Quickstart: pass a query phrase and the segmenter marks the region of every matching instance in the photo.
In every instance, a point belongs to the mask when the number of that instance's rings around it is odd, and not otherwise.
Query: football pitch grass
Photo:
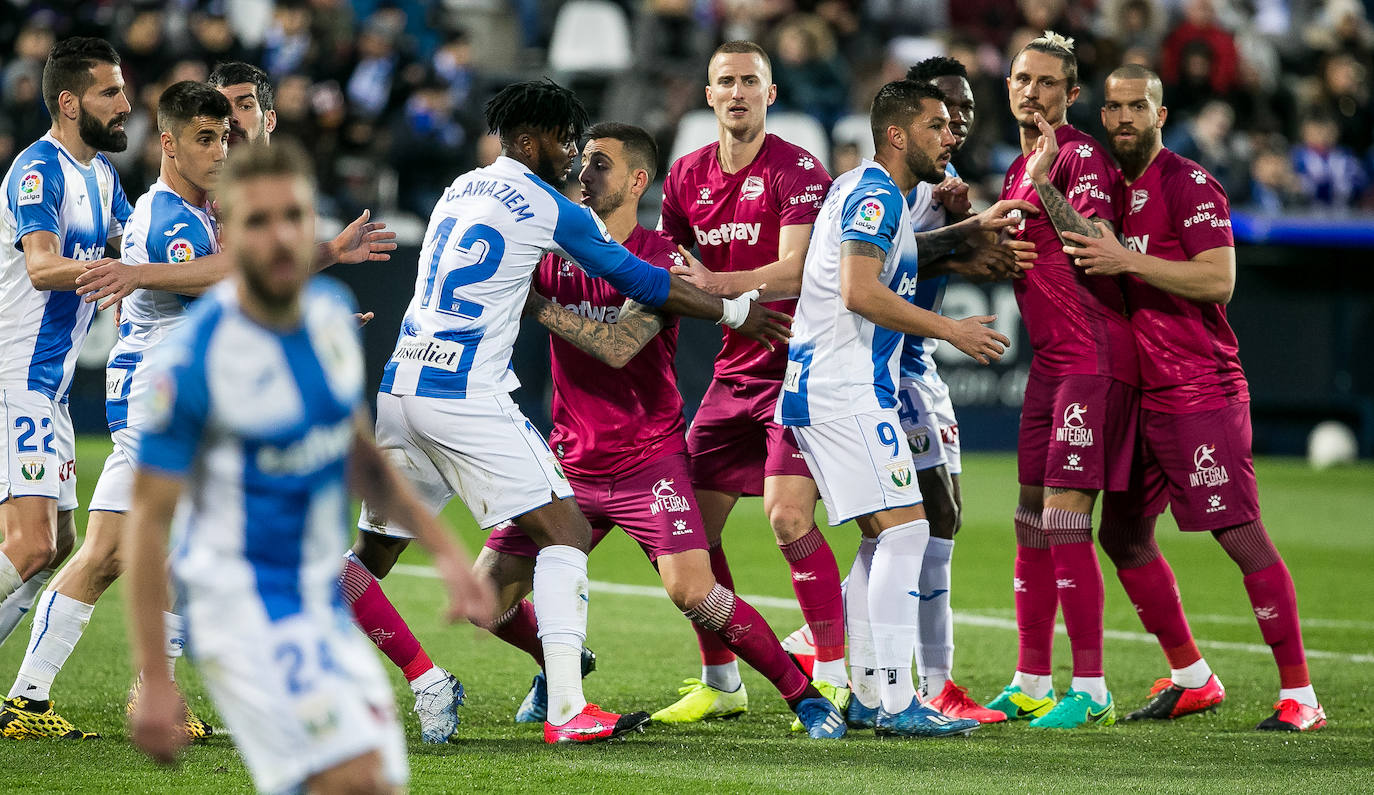
[[[416,549],[383,584],[436,662],[460,675],[468,694],[456,745],[420,745],[409,689],[392,668],[398,707],[406,719],[413,792],[515,791],[694,792],[1076,791],[1110,789],[1149,791],[1364,791],[1374,771],[1374,505],[1374,466],[1366,464],[1317,474],[1297,459],[1264,459],[1257,463],[1265,521],[1295,578],[1314,683],[1331,720],[1326,729],[1301,735],[1258,733],[1252,727],[1272,711],[1278,676],[1252,617],[1238,571],[1208,534],[1181,536],[1165,517],[1158,538],[1176,573],[1196,637],[1229,696],[1217,711],[1171,723],[1130,724],[1067,733],[1032,730],[1024,724],[985,726],[968,738],[941,740],[876,740],[869,731],[824,744],[789,734],[790,713],[765,679],[743,666],[751,711],[737,720],[682,727],[655,726],[624,741],[590,747],[545,747],[538,726],[510,722],[536,668],[526,656],[469,627],[440,624],[439,590]],[[158,768],[128,745],[122,705],[130,674],[120,584],[99,605],[84,638],[53,689],[58,711],[83,729],[101,732],[103,739],[87,742],[0,740],[3,792],[249,792],[247,773],[227,737],[190,748],[175,769]],[[598,669],[585,681],[588,698],[614,711],[653,710],[673,701],[681,678],[700,675],[694,634],[665,597],[637,547],[615,533],[591,557],[592,593],[588,645],[598,653]],[[1015,498],[1015,462],[1007,455],[967,455],[964,464],[965,523],[957,539],[954,567],[955,678],[984,703],[1006,683],[1015,665],[1016,645],[1009,580],[1014,551],[1010,520]],[[725,533],[738,592],[753,600],[781,638],[800,625],[785,565],[773,542],[758,499],[741,501]],[[1145,636],[1106,559],[1106,668],[1120,715],[1144,703],[1150,684],[1168,670],[1153,637]],[[84,506],[110,441],[88,436],[79,447],[78,470]],[[27,619],[0,651],[0,671],[8,688],[30,634]],[[217,717],[185,661],[179,674],[192,707],[213,722]],[[826,531],[844,571],[858,542],[852,525]],[[1055,683],[1061,694],[1069,682],[1069,655],[1061,624],[1055,651]],[[457,503],[447,511],[474,553],[481,539],[465,510]]]

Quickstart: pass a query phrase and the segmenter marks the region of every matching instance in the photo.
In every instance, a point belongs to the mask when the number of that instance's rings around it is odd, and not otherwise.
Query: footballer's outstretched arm
[[[1158,289],[1194,301],[1224,304],[1232,297],[1236,276],[1235,248],[1222,246],[1200,252],[1187,261],[1172,261],[1129,250],[1113,235],[1105,234],[1096,238],[1069,232],[1062,235],[1068,244],[1062,250],[1090,275],[1108,275],[1132,274]]]
[[[490,622],[494,615],[495,597],[490,582],[473,574],[468,556],[454,540],[452,531],[423,505],[410,485],[385,458],[373,439],[372,426],[365,410],[355,413],[355,436],[348,463],[348,480],[351,491],[367,502],[369,510],[406,528],[433,556],[435,566],[448,591],[450,603],[446,616],[450,621],[467,618],[480,625]]]
[[[613,368],[623,368],[665,325],[661,315],[628,298],[622,306],[615,322],[602,322],[581,316],[545,298],[531,288],[524,311],[554,334]]]
[[[780,228],[777,260],[752,270],[729,272],[712,272],[680,246],[685,264],[672,266],[671,272],[711,294],[728,298],[736,297],[754,289],[759,289],[759,301],[772,301],[796,298],[801,290],[803,268],[814,224],[791,224]]]
[[[132,741],[154,760],[166,764],[174,761],[176,754],[188,741],[184,728],[184,704],[175,684],[169,676],[164,656],[165,637],[163,612],[167,609],[168,580],[167,569],[167,546],[172,517],[184,486],[183,477],[141,467],[135,474],[128,527],[129,537],[125,540],[127,568],[125,578],[128,595],[126,602],[134,667],[142,679],[140,696],[130,719]]]
[[[983,324],[994,321],[996,316],[976,316],[957,320],[917,307],[899,296],[878,279],[887,255],[879,245],[862,240],[846,240],[841,243],[840,292],[845,307],[877,325],[899,332],[946,340],[983,365],[999,358],[1011,340]]]

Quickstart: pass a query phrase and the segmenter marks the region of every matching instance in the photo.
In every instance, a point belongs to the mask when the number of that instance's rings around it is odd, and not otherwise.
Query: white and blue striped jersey
[[[209,205],[193,206],[159,179],[136,203],[125,230],[121,259],[130,266],[151,263],[182,263],[220,252],[217,231]],[[138,289],[121,301],[118,339],[110,354],[106,372],[107,380],[106,411],[109,428],[112,432],[130,425],[129,406],[139,404],[136,393],[146,388],[146,380],[135,377],[147,351],[181,323],[194,297],[158,290]],[[132,422],[136,428],[140,423],[137,417]]]
[[[26,268],[22,237],[36,231],[52,232],[58,238],[61,256],[90,262],[104,257],[107,240],[119,238],[132,211],[112,164],[100,153],[87,166],[83,166],[49,133],[19,153],[4,178],[5,204],[0,217],[0,388],[17,388],[41,392],[53,400],[66,401],[78,356],[95,315],[95,303],[87,303],[73,291],[40,291],[33,287]]]
[[[339,607],[337,582],[341,559],[351,539],[350,506],[345,480],[347,458],[354,436],[354,415],[364,397],[363,358],[351,296],[335,281],[316,277],[302,295],[303,318],[298,328],[285,332],[268,328],[247,317],[238,304],[235,281],[216,286],[193,305],[186,320],[156,348],[147,365],[146,421],[138,456],[138,467],[186,479],[186,489],[175,519],[171,569],[179,586],[193,590],[197,598],[223,598],[237,609],[261,611],[272,621],[303,612],[320,615]]]
[[[867,160],[835,180],[817,218],[805,263],[802,288],[794,320],[777,419],[785,425],[806,426],[897,405],[895,394],[901,333],[878,326],[846,308],[840,293],[840,244],[854,239],[874,244],[886,253],[879,280],[909,302],[916,291],[917,250],[911,223],[911,213],[904,196],[886,170],[876,162]]]
[[[553,252],[580,265],[588,274],[605,279],[624,295],[649,306],[659,306],[668,298],[669,273],[639,259],[613,240],[590,208],[572,202],[517,161],[503,156],[490,165],[461,175],[447,189],[433,211],[421,253],[414,296],[407,309],[393,355],[385,369],[380,389],[383,393],[443,398],[479,397],[510,392],[520,385],[511,366],[511,355],[532,276],[545,252]]]
[[[899,366],[900,376],[903,380],[917,378],[933,381],[937,376],[934,355],[938,340],[915,335],[907,335],[904,343]],[[913,231],[919,233],[937,229],[948,224],[945,207],[933,197],[933,183],[919,182],[907,196],[907,203],[911,207]],[[932,277],[921,275],[913,304],[933,312],[940,312],[948,279],[948,273]],[[952,177],[959,176],[952,165],[946,165],[946,175]]]

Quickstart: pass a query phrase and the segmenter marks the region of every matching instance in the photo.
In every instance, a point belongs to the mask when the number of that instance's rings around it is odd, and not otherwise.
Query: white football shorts
[[[816,482],[826,508],[829,524],[833,527],[851,519],[889,509],[913,505],[923,501],[915,476],[915,467],[895,409],[881,409],[810,426],[791,426],[797,443]]]
[[[113,450],[107,458],[92,495],[88,510],[93,511],[106,511],[126,513],[131,509],[134,468],[141,431],[126,427],[112,432]]]
[[[481,528],[488,529],[552,502],[551,494],[567,499],[574,494],[546,441],[507,394],[476,398],[449,399],[378,394],[376,432],[377,442],[387,457],[417,490],[423,503],[436,515],[456,495],[464,502]],[[395,537],[413,537],[411,532],[372,514],[364,504],[358,527],[362,530]]]
[[[220,599],[191,600],[188,604],[189,653],[259,792],[297,792],[308,778],[373,750],[381,753],[385,778],[400,788],[407,782],[408,770],[404,734],[395,709],[391,688],[372,644],[342,611],[331,610],[323,616],[300,612],[272,622],[263,609],[225,609]],[[249,597],[242,604],[260,605]]]
[[[961,474],[961,452],[958,423],[954,412],[947,385],[937,375],[930,379],[901,379],[898,392],[899,406],[898,411],[912,454],[916,470],[921,471],[945,464],[950,475]]]
[[[75,436],[67,404],[54,401],[42,392],[22,389],[2,389],[0,393],[0,409],[3,413],[6,459],[4,470],[0,472],[0,501],[15,497],[37,496],[55,499],[61,512],[77,508],[75,461]]]

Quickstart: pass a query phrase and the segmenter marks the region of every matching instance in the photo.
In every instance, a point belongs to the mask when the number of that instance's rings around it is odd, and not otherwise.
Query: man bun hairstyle
[[[60,112],[57,98],[66,90],[79,98],[96,81],[90,70],[100,64],[120,65],[121,59],[113,47],[103,39],[91,37],[69,37],[54,44],[44,65],[42,76],[42,94],[44,103],[51,117],[56,119]]]
[[[1029,51],[1041,52],[1059,58],[1062,62],[1068,86],[1071,90],[1078,85],[1078,66],[1076,56],[1073,49],[1074,39],[1047,29],[1043,35],[1029,42],[1017,55]]]

